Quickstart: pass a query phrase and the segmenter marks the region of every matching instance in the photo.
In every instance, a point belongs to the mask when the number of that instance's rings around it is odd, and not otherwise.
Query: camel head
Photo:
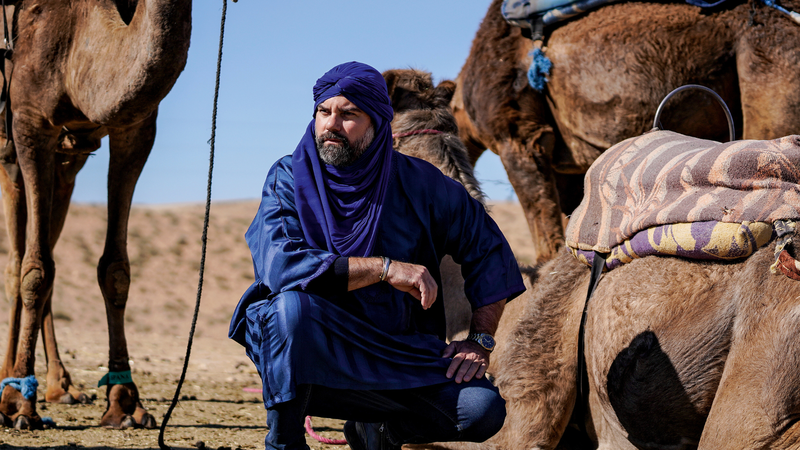
[[[444,108],[448,107],[455,91],[456,86],[453,81],[446,80],[434,87],[431,73],[413,69],[391,69],[383,73],[395,113],[408,110]]]
[[[395,114],[392,124],[394,139],[394,147],[398,152],[425,160],[437,167],[446,175],[462,184],[472,196],[483,203],[485,198],[475,177],[466,148],[458,137],[458,127],[449,105],[457,86],[453,81],[445,80],[434,87],[431,73],[412,69],[396,69],[383,72]],[[413,132],[424,132],[420,135]]]

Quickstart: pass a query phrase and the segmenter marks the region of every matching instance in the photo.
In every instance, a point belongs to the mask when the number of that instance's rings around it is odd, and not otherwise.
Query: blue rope
[[[0,382],[0,397],[3,391],[6,386],[10,386],[20,392],[26,400],[30,400],[34,398],[38,387],[38,382],[33,374],[24,378],[7,378]],[[57,426],[55,421],[50,417],[41,417],[42,423],[45,427],[54,428]]]
[[[35,397],[38,386],[38,382],[35,377],[36,376],[31,375],[24,378],[7,378],[0,382],[0,395],[2,395],[2,391],[6,386],[10,386],[20,392],[26,400],[30,400]]]
[[[543,51],[539,48],[535,48],[530,54],[533,58],[527,74],[529,83],[532,88],[538,92],[544,91],[545,83],[549,81],[547,77],[550,75],[550,71],[552,67],[552,62],[545,56]]]

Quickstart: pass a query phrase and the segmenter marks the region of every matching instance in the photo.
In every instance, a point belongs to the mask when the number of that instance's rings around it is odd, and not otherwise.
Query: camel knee
[[[119,308],[124,308],[126,304],[128,296],[130,283],[130,264],[126,261],[119,261],[109,264],[104,263],[102,258],[98,267],[98,281],[107,303]]]
[[[20,279],[19,290],[23,305],[27,309],[33,309],[37,310],[43,306],[47,293],[52,288],[54,277],[54,268],[48,271],[41,267],[33,267],[25,272]]]

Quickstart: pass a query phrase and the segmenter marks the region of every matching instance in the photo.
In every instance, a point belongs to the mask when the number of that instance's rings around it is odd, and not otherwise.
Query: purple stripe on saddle
[[[690,259],[709,260],[730,260],[748,257],[773,238],[772,228],[767,224],[734,224],[715,221],[664,225],[640,231],[631,238],[612,248],[611,252],[606,259],[606,270],[610,270],[636,259],[651,255],[676,256]],[[594,258],[594,252],[570,248],[574,255],[582,262],[591,266]]]

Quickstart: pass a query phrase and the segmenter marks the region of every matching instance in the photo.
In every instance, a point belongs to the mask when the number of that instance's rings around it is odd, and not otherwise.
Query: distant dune
[[[126,316],[129,334],[174,331],[180,334],[187,332],[197,292],[205,204],[173,204],[169,205],[138,205],[133,207],[129,224],[128,247],[132,273],[132,281]],[[105,238],[106,206],[97,204],[73,204],[55,251],[56,269],[53,308],[57,323],[68,322],[71,329],[87,327],[105,329],[105,311],[96,276],[96,265],[101,255]],[[212,203],[200,319],[202,332],[224,336],[229,319],[240,296],[253,280],[251,257],[243,236],[257,209],[258,201]],[[525,264],[532,261],[529,232],[519,203],[500,202],[490,205],[491,213],[509,241],[518,259]],[[4,219],[0,223],[0,265],[6,267],[8,244]],[[8,308],[0,308],[0,328],[6,328]],[[0,281],[4,282],[4,271],[0,271]]]

